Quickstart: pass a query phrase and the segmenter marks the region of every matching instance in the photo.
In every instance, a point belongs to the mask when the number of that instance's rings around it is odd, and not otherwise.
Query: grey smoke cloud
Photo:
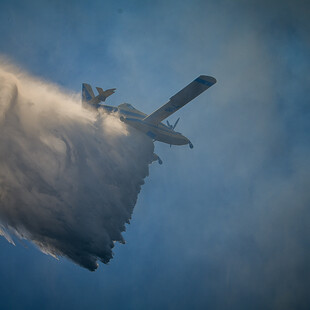
[[[129,223],[137,197],[145,178],[148,174],[148,165],[152,162],[154,146],[150,139],[126,126],[116,117],[86,110],[81,107],[79,95],[66,93],[50,83],[43,82],[2,63],[0,69],[0,232],[9,242],[14,243],[11,237],[12,233],[18,236],[32,241],[44,252],[54,256],[65,256],[89,270],[94,270],[98,267],[97,260],[107,264],[112,257],[112,249],[116,241],[125,243],[121,233],[125,230],[125,223]]]

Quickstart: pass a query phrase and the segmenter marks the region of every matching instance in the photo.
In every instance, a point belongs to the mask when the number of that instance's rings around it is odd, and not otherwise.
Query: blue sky
[[[113,260],[92,273],[65,259],[57,260],[40,252],[28,242],[10,245],[4,238],[0,239],[0,298],[3,309],[86,309],[202,309],[306,309],[309,302],[308,291],[310,274],[309,263],[309,152],[309,54],[310,50],[308,17],[309,5],[304,0],[293,4],[283,1],[239,1],[111,1],[0,1],[0,54],[30,73],[74,92],[80,92],[82,81],[105,88],[117,87],[117,93],[109,98],[109,104],[129,103],[149,114],[201,73],[214,76],[219,82],[169,120],[181,118],[177,128],[194,143],[194,149],[156,144],[155,149],[164,162],[162,166],[153,164],[138,199],[131,223],[124,234],[126,244],[115,247]]]

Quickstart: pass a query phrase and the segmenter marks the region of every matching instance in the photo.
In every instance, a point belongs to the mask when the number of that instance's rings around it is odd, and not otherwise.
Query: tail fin
[[[90,101],[95,97],[92,88],[89,84],[83,83],[82,86],[82,100],[86,102]]]
[[[91,106],[96,108],[100,107],[100,104],[99,103],[106,100],[106,98],[114,93],[116,89],[109,89],[105,91],[104,92],[102,88],[97,87],[97,92],[98,90],[99,95],[95,96],[91,86],[89,84],[83,83],[82,86],[82,102],[83,106],[88,107],[86,106]]]

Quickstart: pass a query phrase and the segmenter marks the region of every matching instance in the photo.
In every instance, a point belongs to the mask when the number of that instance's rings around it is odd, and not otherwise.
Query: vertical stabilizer
[[[82,101],[84,102],[88,102],[92,100],[95,96],[94,97],[94,93],[91,86],[89,84],[83,83],[82,86]]]
[[[102,101],[104,102],[108,96],[112,95],[115,91],[115,87],[114,89],[109,89],[105,91],[104,92],[102,88],[97,87],[97,92],[98,90],[99,95],[95,96],[91,86],[89,84],[83,83],[82,86],[82,103],[84,107],[90,106],[96,108],[100,107],[100,102]]]

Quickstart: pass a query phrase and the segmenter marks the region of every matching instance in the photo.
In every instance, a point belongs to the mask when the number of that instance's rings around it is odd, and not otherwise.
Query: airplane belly
[[[185,145],[189,143],[189,140],[185,137],[182,135],[172,135],[162,134],[158,134],[156,140],[169,144],[174,145]]]
[[[144,133],[151,138],[155,140],[174,145],[184,145],[189,143],[189,140],[184,136],[179,133],[156,126],[143,122],[142,120],[136,119],[123,118],[122,121],[123,121],[131,126]]]

